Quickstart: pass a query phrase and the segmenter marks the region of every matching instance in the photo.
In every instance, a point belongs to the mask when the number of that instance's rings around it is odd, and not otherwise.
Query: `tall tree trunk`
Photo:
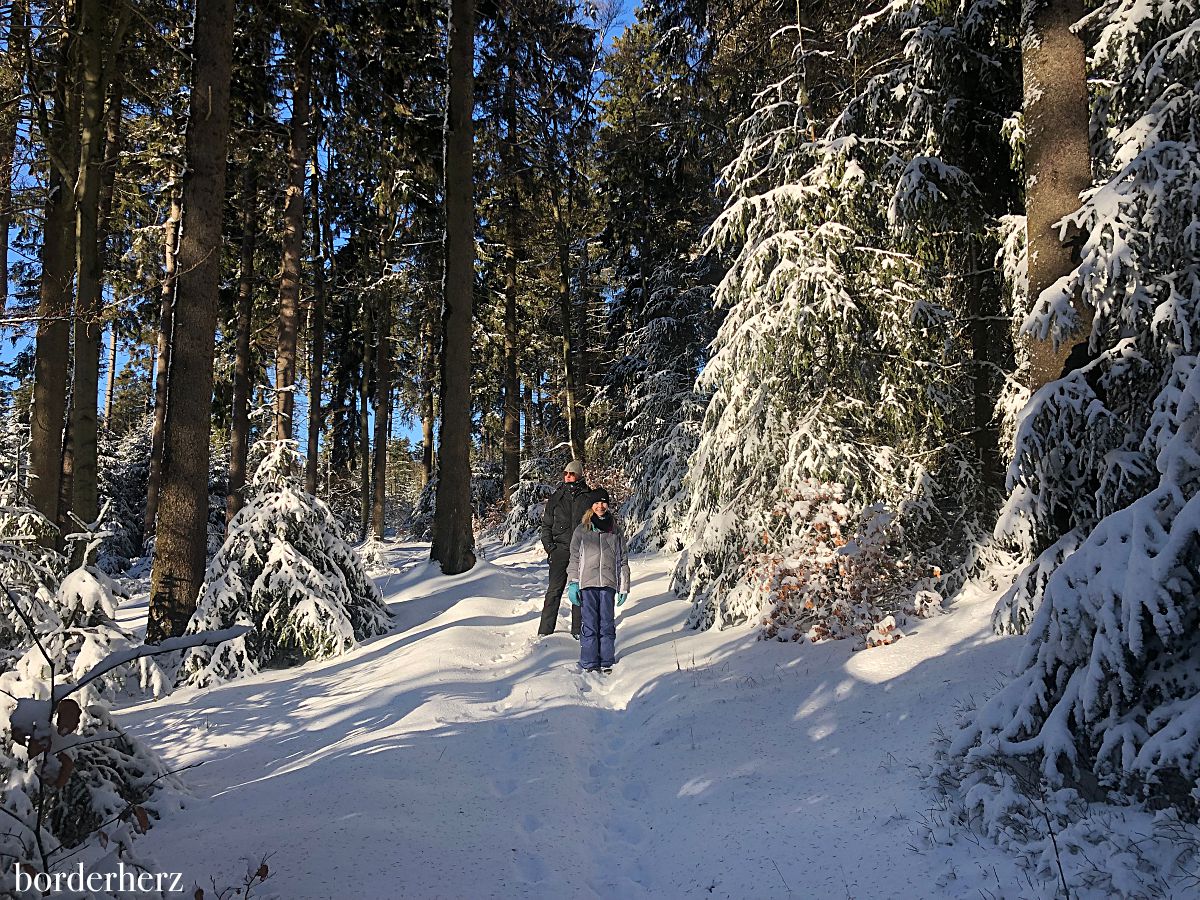
[[[1079,207],[1079,195],[1090,185],[1089,117],[1084,46],[1070,27],[1084,15],[1083,0],[1026,0],[1022,64],[1024,93],[1026,199],[1028,249],[1028,286],[1031,303],[1074,267],[1075,248],[1060,241],[1055,223]],[[1076,327],[1057,346],[1050,335],[1033,336],[1029,341],[1029,386],[1032,391],[1064,375],[1064,365],[1074,346],[1089,339],[1093,313],[1078,294],[1069,299],[1078,321]]]
[[[79,35],[81,98],[79,173],[75,189],[75,240],[77,283],[76,314],[74,324],[74,379],[71,408],[71,426],[73,461],[71,511],[87,524],[98,519],[97,404],[102,317],[101,287],[102,249],[99,212],[105,142],[104,122],[106,93],[104,55],[106,15],[103,0],[81,0],[79,7]],[[79,543],[73,565],[83,564],[84,543]]]
[[[371,531],[378,540],[384,538],[386,493],[387,449],[391,416],[391,365],[392,349],[391,345],[392,313],[390,300],[385,296],[379,300],[377,315],[376,388],[375,421],[375,445],[373,469],[373,498],[371,516]]]
[[[556,206],[558,266],[558,288],[560,323],[562,332],[561,345],[565,387],[565,402],[568,424],[569,440],[574,458],[581,460],[585,459],[583,429],[579,407],[574,347],[572,339],[572,309],[570,291],[570,252],[567,225],[562,209]]]
[[[321,205],[319,173],[319,160],[314,153],[312,183],[312,237],[314,253],[313,267],[314,295],[308,341],[310,354],[309,375],[309,418],[305,472],[306,491],[315,496],[318,490],[318,469],[320,438],[323,422],[321,406],[324,355],[325,305],[325,256],[321,222]]]
[[[25,19],[25,5],[23,0],[11,4],[6,40],[7,51],[0,63],[0,101],[4,104],[0,109],[0,238],[0,300],[0,318],[5,313],[7,303],[8,249],[8,232],[13,220],[12,199],[12,181],[17,129],[20,111],[19,98],[21,90],[25,40],[27,35]]]
[[[257,167],[252,153],[248,153],[243,178],[242,232],[240,246],[232,407],[231,414],[231,442],[226,503],[226,526],[244,506],[244,488],[246,484],[250,428],[249,415],[250,384],[252,375],[251,340],[254,291],[254,269],[258,228],[258,202]]]
[[[434,439],[435,411],[435,394],[434,390],[436,374],[437,346],[436,323],[430,319],[422,330],[421,412],[422,432],[422,469],[423,485],[428,484],[433,477],[435,466]]]
[[[364,302],[363,350],[361,372],[359,383],[359,413],[360,487],[360,539],[366,539],[370,522],[371,496],[371,434],[370,425],[369,390],[373,348],[371,343],[374,329],[374,311],[375,301],[373,296],[368,296]]]
[[[118,158],[120,152],[122,137],[124,79],[119,59],[113,66],[111,94],[109,105],[111,111],[107,118],[107,125],[104,158],[101,174],[101,187],[98,218],[102,244],[106,242],[110,232]],[[116,370],[118,346],[117,316],[114,316],[111,325],[104,416],[105,427],[111,434],[113,430],[112,413],[115,396]]]
[[[504,95],[504,114],[506,121],[506,136],[500,147],[502,172],[508,181],[507,190],[504,262],[503,427],[502,450],[503,469],[502,480],[502,502],[505,509],[510,508],[520,475],[520,405],[518,371],[518,330],[517,307],[519,239],[518,204],[516,181],[515,151],[517,139],[517,121],[514,60],[510,55]]]
[[[193,611],[204,574],[206,558],[213,367],[229,125],[229,103],[234,12],[233,0],[196,0],[193,80],[186,137],[186,172],[183,185],[184,222],[178,253],[177,303],[168,382],[168,405],[147,640],[155,643],[168,636],[182,634]]]
[[[170,188],[170,208],[167,221],[164,226],[164,272],[160,296],[160,311],[156,350],[154,389],[154,411],[143,535],[147,545],[154,534],[162,474],[162,464],[167,406],[168,373],[170,361],[178,268],[177,255],[182,208],[178,189],[173,178]]]
[[[294,69],[289,146],[287,187],[284,211],[283,255],[279,292],[278,337],[276,365],[276,439],[289,440],[293,437],[299,300],[305,219],[304,210],[305,172],[309,157],[311,57],[312,31],[307,27],[299,30],[294,39]]]
[[[475,564],[470,483],[472,326],[474,262],[473,157],[474,60],[474,0],[451,0],[448,62],[449,80],[445,135],[445,196],[446,214],[441,395],[441,425],[433,540],[430,557],[439,562],[444,575],[465,573]]]
[[[534,454],[534,439],[533,394],[531,382],[526,377],[523,381],[524,441],[524,453],[528,458]]]
[[[30,430],[30,453],[31,495],[35,508],[52,522],[58,522],[61,492],[70,341],[70,320],[75,257],[73,246],[73,199],[70,186],[75,182],[78,157],[78,94],[67,87],[75,38],[67,31],[60,46],[53,118],[41,114],[43,138],[51,157],[41,253],[41,275],[35,348],[33,397]]]

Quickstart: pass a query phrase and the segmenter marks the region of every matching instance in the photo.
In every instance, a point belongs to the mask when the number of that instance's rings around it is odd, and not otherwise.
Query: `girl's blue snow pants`
[[[580,666],[585,669],[607,668],[613,666],[615,659],[615,589],[603,587],[587,587],[581,589],[581,603],[582,611],[580,645]]]

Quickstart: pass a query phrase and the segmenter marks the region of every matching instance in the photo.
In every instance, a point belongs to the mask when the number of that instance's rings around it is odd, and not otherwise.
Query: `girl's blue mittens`
[[[616,606],[619,607],[623,605],[628,598],[628,592],[621,592],[617,594],[616,601]]]
[[[573,606],[580,606],[580,587],[578,582],[569,582],[567,589],[568,599]]]

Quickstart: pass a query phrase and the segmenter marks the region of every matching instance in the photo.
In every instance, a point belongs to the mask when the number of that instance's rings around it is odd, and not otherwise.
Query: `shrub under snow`
[[[179,681],[201,686],[250,674],[267,667],[285,666],[344,653],[360,641],[386,632],[390,619],[381,595],[354,549],[346,543],[327,504],[304,492],[295,475],[299,470],[293,442],[270,442],[249,486],[247,503],[230,524],[225,542],[210,564],[196,610],[188,626],[189,634],[241,625],[253,626],[246,635],[213,648],[194,648],[185,655]]]
[[[933,589],[939,571],[907,560],[898,549],[903,537],[893,514],[878,505],[854,514],[842,486],[809,480],[783,492],[784,498],[760,521],[751,545],[742,548],[743,565],[734,571],[726,568],[718,594],[698,597],[693,606],[692,624],[703,626],[754,621],[764,638],[783,640],[855,639],[857,649],[887,644],[899,639],[907,616],[924,617],[941,612],[943,598]],[[713,520],[713,529],[730,528],[729,523]],[[748,530],[740,525],[729,533],[734,538]]]
[[[1080,32],[1091,39],[1090,73],[1103,88],[1093,98],[1093,165],[1099,181],[1062,225],[1079,231],[1079,263],[1058,288],[1034,297],[1026,331],[1057,334],[1074,315],[1056,298],[1076,292],[1094,309],[1089,362],[1033,395],[1020,425],[1009,480],[1010,496],[997,530],[1034,558],[997,608],[997,626],[1029,633],[1014,679],[979,709],[948,746],[969,807],[993,827],[1019,798],[1007,773],[1016,770],[1045,790],[1167,805],[1195,820],[1200,805],[1200,519],[1200,87],[1200,2],[1105,0],[1083,21]]]
[[[172,780],[157,757],[114,723],[104,698],[125,686],[131,676],[140,675],[144,686],[163,687],[156,664],[145,658],[119,665],[74,690],[69,701],[60,704],[54,725],[17,712],[34,708],[50,713],[52,687],[58,697],[114,653],[131,652],[140,642],[116,625],[114,600],[104,577],[86,569],[75,570],[58,584],[63,559],[35,542],[46,521],[21,507],[5,507],[0,544],[3,586],[0,590],[0,654],[5,658],[0,678],[0,809],[6,824],[0,830],[0,896],[33,896],[15,891],[14,866],[18,863],[36,872],[86,860],[89,871],[106,871],[119,859],[129,866],[139,865],[131,850],[132,830],[145,830],[161,802],[154,794]],[[62,716],[69,705],[72,715]]]
[[[1160,483],[1154,490],[1099,522],[1081,545],[1045,577],[1044,599],[1034,615],[1016,678],[995,695],[956,738],[951,747],[971,767],[997,757],[1023,758],[1050,785],[1096,786],[1168,801],[1194,811],[1200,802],[1200,678],[1196,662],[1200,652],[1200,451],[1200,366],[1195,358],[1186,361],[1190,371],[1171,421],[1163,423],[1162,449],[1156,463]]]

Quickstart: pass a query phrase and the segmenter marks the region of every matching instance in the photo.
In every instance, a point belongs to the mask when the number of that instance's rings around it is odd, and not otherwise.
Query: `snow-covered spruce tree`
[[[0,803],[6,825],[0,833],[0,897],[34,896],[15,891],[14,864],[19,863],[33,871],[54,871],[56,866],[86,861],[90,870],[104,870],[103,857],[126,859],[126,865],[138,866],[133,833],[145,830],[164,810],[162,788],[179,786],[151,750],[120,729],[89,684],[73,695],[79,720],[69,732],[60,727],[49,754],[23,736],[13,719],[17,697],[49,701],[51,684],[38,673],[43,665],[36,647],[13,670],[0,673],[0,775],[4,780]],[[111,896],[100,891],[93,896]]]
[[[682,10],[649,5],[639,10],[639,22],[625,31],[606,60],[598,146],[598,174],[607,205],[607,224],[599,239],[605,265],[612,271],[613,299],[609,307],[606,351],[613,356],[588,416],[595,458],[607,459],[623,468],[632,490],[621,511],[634,548],[663,546],[680,530],[687,462],[695,447],[706,399],[694,387],[717,321],[710,296],[720,274],[712,256],[697,251],[702,232],[720,211],[711,186],[729,143],[710,67],[705,42],[714,39]]]
[[[994,514],[999,486],[995,410],[1003,379],[996,374],[1012,366],[1009,329],[995,326],[1002,311],[998,281],[985,273],[999,244],[1000,218],[1016,210],[1019,198],[1003,126],[1018,102],[1015,3],[963,2],[939,16],[928,6],[903,0],[862,21],[851,33],[852,53],[873,53],[900,34],[900,54],[865,84],[819,138],[807,118],[802,69],[761,92],[742,126],[742,152],[724,173],[731,200],[708,234],[711,246],[732,256],[732,265],[715,292],[716,302],[728,311],[698,385],[712,395],[689,472],[691,542],[676,571],[676,589],[692,598],[694,626],[735,624],[759,615],[764,592],[742,590],[750,556],[771,551],[785,557],[808,523],[774,513],[791,489],[810,479],[839,487],[856,510],[880,502],[893,511],[903,542],[895,547],[919,581],[928,561],[961,578],[971,544]]]
[[[487,529],[487,534],[506,546],[521,543],[539,534],[545,503],[560,481],[563,468],[569,460],[569,451],[547,452],[543,450],[532,454],[523,462],[518,483],[504,517]]]
[[[1063,289],[1038,297],[1026,328],[1051,328],[1068,310],[1053,299],[1079,291],[1095,313],[1089,361],[1034,394],[1021,425],[1009,478],[1011,493],[998,529],[1039,554],[996,610],[1000,627],[1029,629],[1018,676],[986,704],[952,742],[968,805],[983,813],[990,829],[1021,799],[1008,790],[1012,766],[1022,765],[1055,788],[1067,785],[1091,795],[1106,788],[1169,803],[1195,816],[1200,765],[1200,602],[1200,366],[1200,240],[1200,4],[1110,0],[1084,19],[1085,32],[1093,38],[1090,65],[1099,93],[1093,105],[1094,169],[1100,181],[1065,225],[1080,232],[1080,261]]]
[[[609,401],[612,393],[627,388],[623,432],[612,448],[612,458],[621,462],[633,490],[621,511],[629,529],[632,549],[661,548],[680,532],[686,501],[684,485],[688,462],[696,447],[707,397],[696,389],[695,381],[710,334],[712,287],[704,282],[711,260],[703,256],[693,264],[671,260],[671,264],[656,267],[647,282],[648,301],[639,311],[639,323],[617,345],[617,361],[612,365],[601,402]]]
[[[181,683],[204,686],[276,667],[344,653],[358,641],[385,633],[390,619],[378,588],[368,576],[354,549],[344,541],[327,504],[303,491],[294,441],[264,441],[255,447],[262,456],[248,487],[246,504],[230,523],[224,543],[211,562],[187,634],[242,625],[253,626],[245,636],[215,646],[186,651],[178,678]]]
[[[1095,313],[1089,351],[1074,373],[1039,390],[1023,413],[1008,481],[1009,494],[995,533],[1032,561],[996,608],[997,630],[1024,632],[1042,601],[1049,575],[1079,547],[1100,520],[1155,487],[1161,481],[1154,462],[1162,448],[1164,419],[1176,406],[1182,382],[1176,358],[1197,352],[1198,252],[1195,234],[1200,201],[1197,197],[1197,43],[1194,3],[1104,3],[1084,20],[1092,44],[1089,65],[1098,94],[1093,99],[1093,170],[1100,181],[1063,227],[1079,235],[1080,263],[1066,280],[1036,299],[1023,328],[1029,332],[1056,334],[1069,329],[1074,317],[1068,300],[1077,290]]]

